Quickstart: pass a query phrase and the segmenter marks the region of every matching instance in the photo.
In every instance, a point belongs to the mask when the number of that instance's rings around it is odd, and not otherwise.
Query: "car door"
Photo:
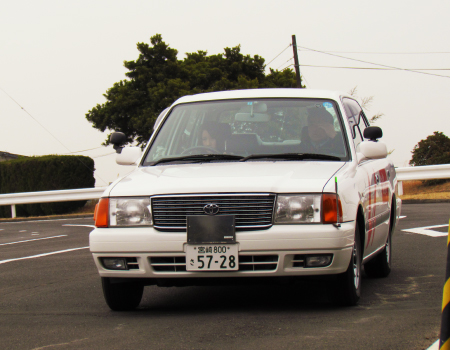
[[[364,253],[364,257],[368,256],[377,251],[382,244],[386,241],[386,223],[383,215],[386,211],[387,198],[390,194],[385,191],[389,185],[386,167],[387,162],[384,158],[383,160],[366,160],[358,164],[357,170],[361,179],[360,184],[361,188],[359,189],[362,196],[365,224]],[[369,124],[359,104],[354,99],[344,98],[343,101],[345,112],[351,127],[353,140],[356,152],[359,152],[359,144],[364,140],[363,135],[364,130]]]
[[[376,203],[374,212],[375,216],[375,232],[372,238],[374,247],[378,248],[382,247],[386,243],[387,235],[389,231],[391,204],[392,191],[390,178],[394,171],[391,167],[386,158],[372,161],[372,164],[374,171],[373,175],[375,188],[375,203]]]

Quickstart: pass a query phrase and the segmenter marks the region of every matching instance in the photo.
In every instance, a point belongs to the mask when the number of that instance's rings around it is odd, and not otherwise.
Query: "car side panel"
[[[367,166],[373,168],[369,178],[369,184],[365,196],[365,211],[366,231],[365,252],[369,255],[383,247],[386,241],[389,230],[389,226],[392,192],[392,188],[387,174],[391,175],[390,165],[386,159],[380,159],[367,162]]]

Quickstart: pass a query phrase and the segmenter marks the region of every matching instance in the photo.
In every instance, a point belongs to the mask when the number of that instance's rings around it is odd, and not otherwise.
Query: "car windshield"
[[[255,161],[263,159],[265,154],[276,160],[296,160],[311,159],[311,157],[293,157],[292,154],[326,155],[334,157],[312,157],[312,159],[335,160],[348,160],[346,140],[343,136],[341,119],[334,101],[322,99],[244,99],[242,100],[226,100],[181,104],[174,107],[163,123],[147,152],[143,165],[168,164],[172,162],[237,161],[241,158]]]

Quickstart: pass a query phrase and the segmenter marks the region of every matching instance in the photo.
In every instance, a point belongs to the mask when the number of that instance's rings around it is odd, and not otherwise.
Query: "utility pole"
[[[296,40],[296,36],[294,35],[292,35],[292,42],[294,57],[295,69],[297,84],[297,88],[302,88],[301,82],[300,69],[298,58],[298,54]]]

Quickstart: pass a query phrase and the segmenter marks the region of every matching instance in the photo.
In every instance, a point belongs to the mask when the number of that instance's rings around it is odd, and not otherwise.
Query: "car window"
[[[359,104],[354,99],[344,98],[343,101],[345,111],[349,124],[351,128],[352,136],[356,151],[358,152],[359,148],[359,144],[364,140],[363,135],[364,130],[368,125],[367,120]]]
[[[276,154],[310,152],[336,156],[348,159],[346,139],[343,135],[342,121],[335,102],[331,100],[319,99],[276,99],[228,100],[180,104],[174,107],[166,118],[149,148],[145,158],[144,165],[149,165],[163,158],[176,158],[184,155],[207,154],[216,153],[244,156],[259,154]]]

